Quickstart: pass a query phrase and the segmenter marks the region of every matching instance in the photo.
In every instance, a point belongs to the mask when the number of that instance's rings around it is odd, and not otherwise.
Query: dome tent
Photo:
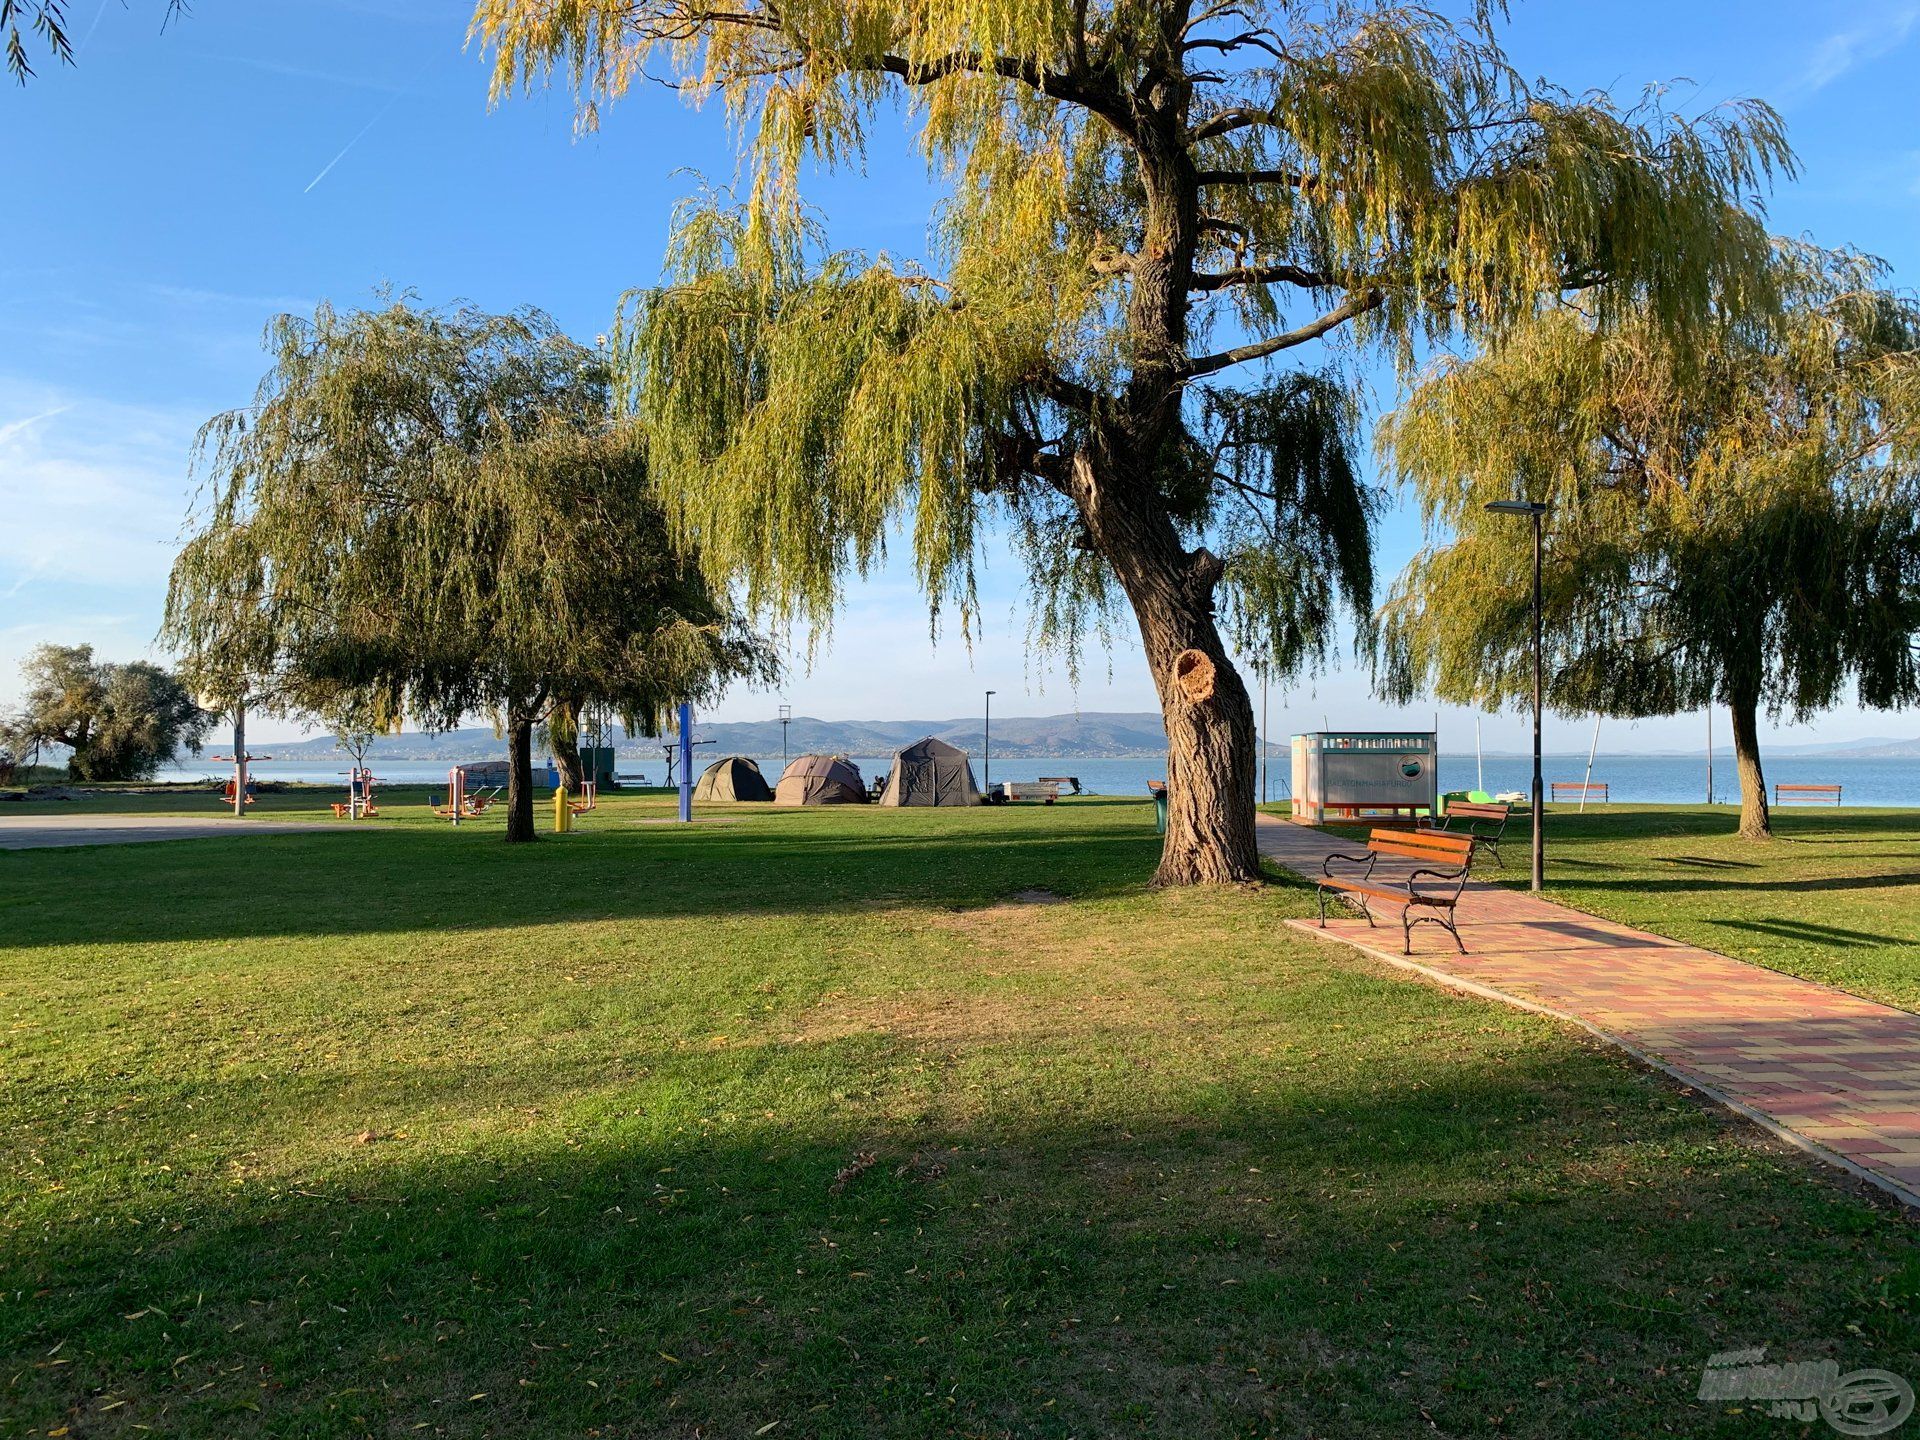
[[[979,804],[981,799],[966,752],[933,737],[927,737],[896,753],[886,785],[878,803],[884,806],[970,806]]]
[[[768,802],[774,798],[772,789],[768,786],[758,765],[753,759],[741,756],[727,756],[712,762],[702,772],[693,790],[693,799],[698,802]]]
[[[774,792],[774,804],[786,806],[853,803],[866,803],[868,799],[865,784],[857,767],[843,757],[808,754],[795,759],[784,772]]]

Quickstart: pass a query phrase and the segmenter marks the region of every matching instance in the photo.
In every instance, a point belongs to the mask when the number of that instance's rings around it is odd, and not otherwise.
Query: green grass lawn
[[[0,854],[0,1435],[957,1436],[1785,1435],[1798,1429],[1693,1399],[1711,1351],[1764,1343],[1772,1356],[1920,1372],[1920,1269],[1912,1220],[1550,1020],[1437,990],[1279,924],[1311,908],[1305,891],[1150,893],[1151,807],[1126,800],[959,812],[734,809],[690,829],[663,824],[664,798],[609,800],[578,835],[506,848],[496,823],[430,824],[416,796],[388,796],[388,819],[314,833]],[[270,798],[262,812],[298,815],[319,797]],[[1871,932],[1882,924],[1822,910],[1827,923]]]
[[[1774,811],[1776,839],[1756,844],[1737,838],[1737,811],[1729,807],[1607,806],[1550,810],[1547,825],[1549,896],[1589,912],[1910,1009],[1920,1010],[1920,814],[1910,810],[1796,807]],[[1527,846],[1524,817],[1516,817],[1505,845],[1506,872],[1488,872],[1515,885],[1526,882]]]

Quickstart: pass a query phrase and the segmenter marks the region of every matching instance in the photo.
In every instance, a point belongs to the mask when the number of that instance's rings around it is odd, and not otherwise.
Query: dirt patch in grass
[[[799,1016],[788,1039],[795,1043],[827,1043],[860,1036],[883,1035],[920,1045],[957,1047],[1036,1037],[1058,1029],[1043,1008],[1028,1001],[946,993],[926,996],[892,997],[829,996]]]

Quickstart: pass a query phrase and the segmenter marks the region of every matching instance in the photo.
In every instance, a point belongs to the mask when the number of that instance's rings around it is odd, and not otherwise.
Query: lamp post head
[[[1536,516],[1544,515],[1549,507],[1544,502],[1532,502],[1524,500],[1500,500],[1487,503],[1484,508],[1490,512]]]

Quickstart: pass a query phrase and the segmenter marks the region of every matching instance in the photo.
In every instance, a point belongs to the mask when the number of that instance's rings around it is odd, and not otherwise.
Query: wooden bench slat
[[[1451,909],[1456,903],[1456,897],[1440,895],[1429,895],[1416,892],[1410,896],[1406,891],[1398,891],[1381,888],[1362,882],[1345,880],[1338,878],[1326,878],[1319,883],[1329,888],[1363,894],[1402,905],[1411,904],[1431,905]]]

